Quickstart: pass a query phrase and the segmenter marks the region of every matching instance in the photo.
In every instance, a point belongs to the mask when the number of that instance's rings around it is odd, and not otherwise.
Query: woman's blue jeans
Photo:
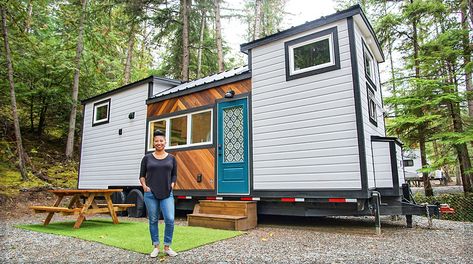
[[[152,192],[144,192],[144,199],[148,214],[149,222],[149,227],[152,243],[154,245],[159,245],[159,231],[158,227],[159,215],[160,209],[163,215],[165,224],[164,241],[164,245],[168,246],[171,245],[172,241],[174,226],[174,215],[175,211],[174,206],[174,199],[172,191],[169,197],[161,200],[155,198]]]

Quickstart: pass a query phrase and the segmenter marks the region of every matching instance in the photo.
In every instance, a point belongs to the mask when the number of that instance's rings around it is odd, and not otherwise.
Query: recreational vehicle
[[[123,188],[124,192],[114,199],[135,203],[137,207],[130,213],[136,216],[144,215],[143,196],[139,181],[140,161],[145,154],[153,151],[152,137],[154,130],[165,131],[167,142],[167,150],[176,157],[178,164],[178,179],[174,191],[177,208],[190,209],[200,200],[233,200],[256,201],[258,214],[310,216],[367,215],[409,215],[431,212],[436,208],[411,204],[408,187],[405,183],[402,154],[402,142],[386,135],[378,64],[385,60],[375,33],[359,5],[242,45],[240,50],[248,56],[248,65],[184,83],[176,80],[153,76],[83,101],[83,124],[78,188]],[[406,217],[409,225],[412,218]]]

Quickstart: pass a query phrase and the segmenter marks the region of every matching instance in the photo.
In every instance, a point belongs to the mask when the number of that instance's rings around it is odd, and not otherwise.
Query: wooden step
[[[188,214],[188,226],[196,226],[212,228],[218,229],[235,230],[246,230],[250,229],[246,221],[247,217],[243,216],[214,215],[216,214]]]
[[[204,200],[195,205],[193,213],[188,215],[188,226],[200,226],[220,229],[239,230],[247,230],[256,227],[257,221],[256,202],[250,201],[226,201]]]
[[[246,216],[242,216],[226,215],[211,214],[199,213],[193,213],[195,214],[191,214],[187,215],[190,216],[200,218],[211,218],[222,219],[226,219],[235,220],[248,218]]]
[[[200,208],[199,213],[211,214],[228,215],[233,215],[248,216],[248,209],[252,210],[252,206],[256,209],[256,203],[251,201],[222,201],[208,200],[200,201]]]

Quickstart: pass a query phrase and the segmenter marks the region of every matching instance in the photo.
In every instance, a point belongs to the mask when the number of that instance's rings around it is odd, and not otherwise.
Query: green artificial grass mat
[[[39,232],[66,236],[78,238],[83,240],[94,241],[107,245],[132,251],[147,254],[151,252],[153,248],[149,233],[148,222],[138,222],[122,221],[118,224],[113,224],[111,219],[91,219],[83,222],[79,229],[73,229],[74,221],[51,223],[46,226],[41,224],[23,225],[16,225],[17,228]],[[238,231],[220,230],[200,227],[180,226],[175,225],[174,228],[173,242],[171,246],[176,252],[189,250],[201,246],[221,240],[231,238],[243,234],[242,232]],[[161,245],[161,250],[163,246],[164,228],[164,224],[159,225]]]

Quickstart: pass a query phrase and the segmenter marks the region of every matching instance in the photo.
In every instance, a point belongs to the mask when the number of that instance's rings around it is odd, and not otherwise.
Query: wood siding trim
[[[203,106],[211,105],[215,104],[215,101],[224,97],[225,93],[230,90],[234,91],[236,95],[247,93],[251,91],[251,81],[249,78],[244,80],[219,86],[198,92],[177,97],[154,103],[148,105],[147,116],[151,118],[180,111],[187,110]]]
[[[206,148],[208,149],[203,149],[180,151],[168,151],[176,157],[178,170],[177,174],[178,176],[175,190],[215,190],[215,176],[214,172],[215,162],[215,148]],[[201,181],[197,182],[198,175],[201,175]]]

